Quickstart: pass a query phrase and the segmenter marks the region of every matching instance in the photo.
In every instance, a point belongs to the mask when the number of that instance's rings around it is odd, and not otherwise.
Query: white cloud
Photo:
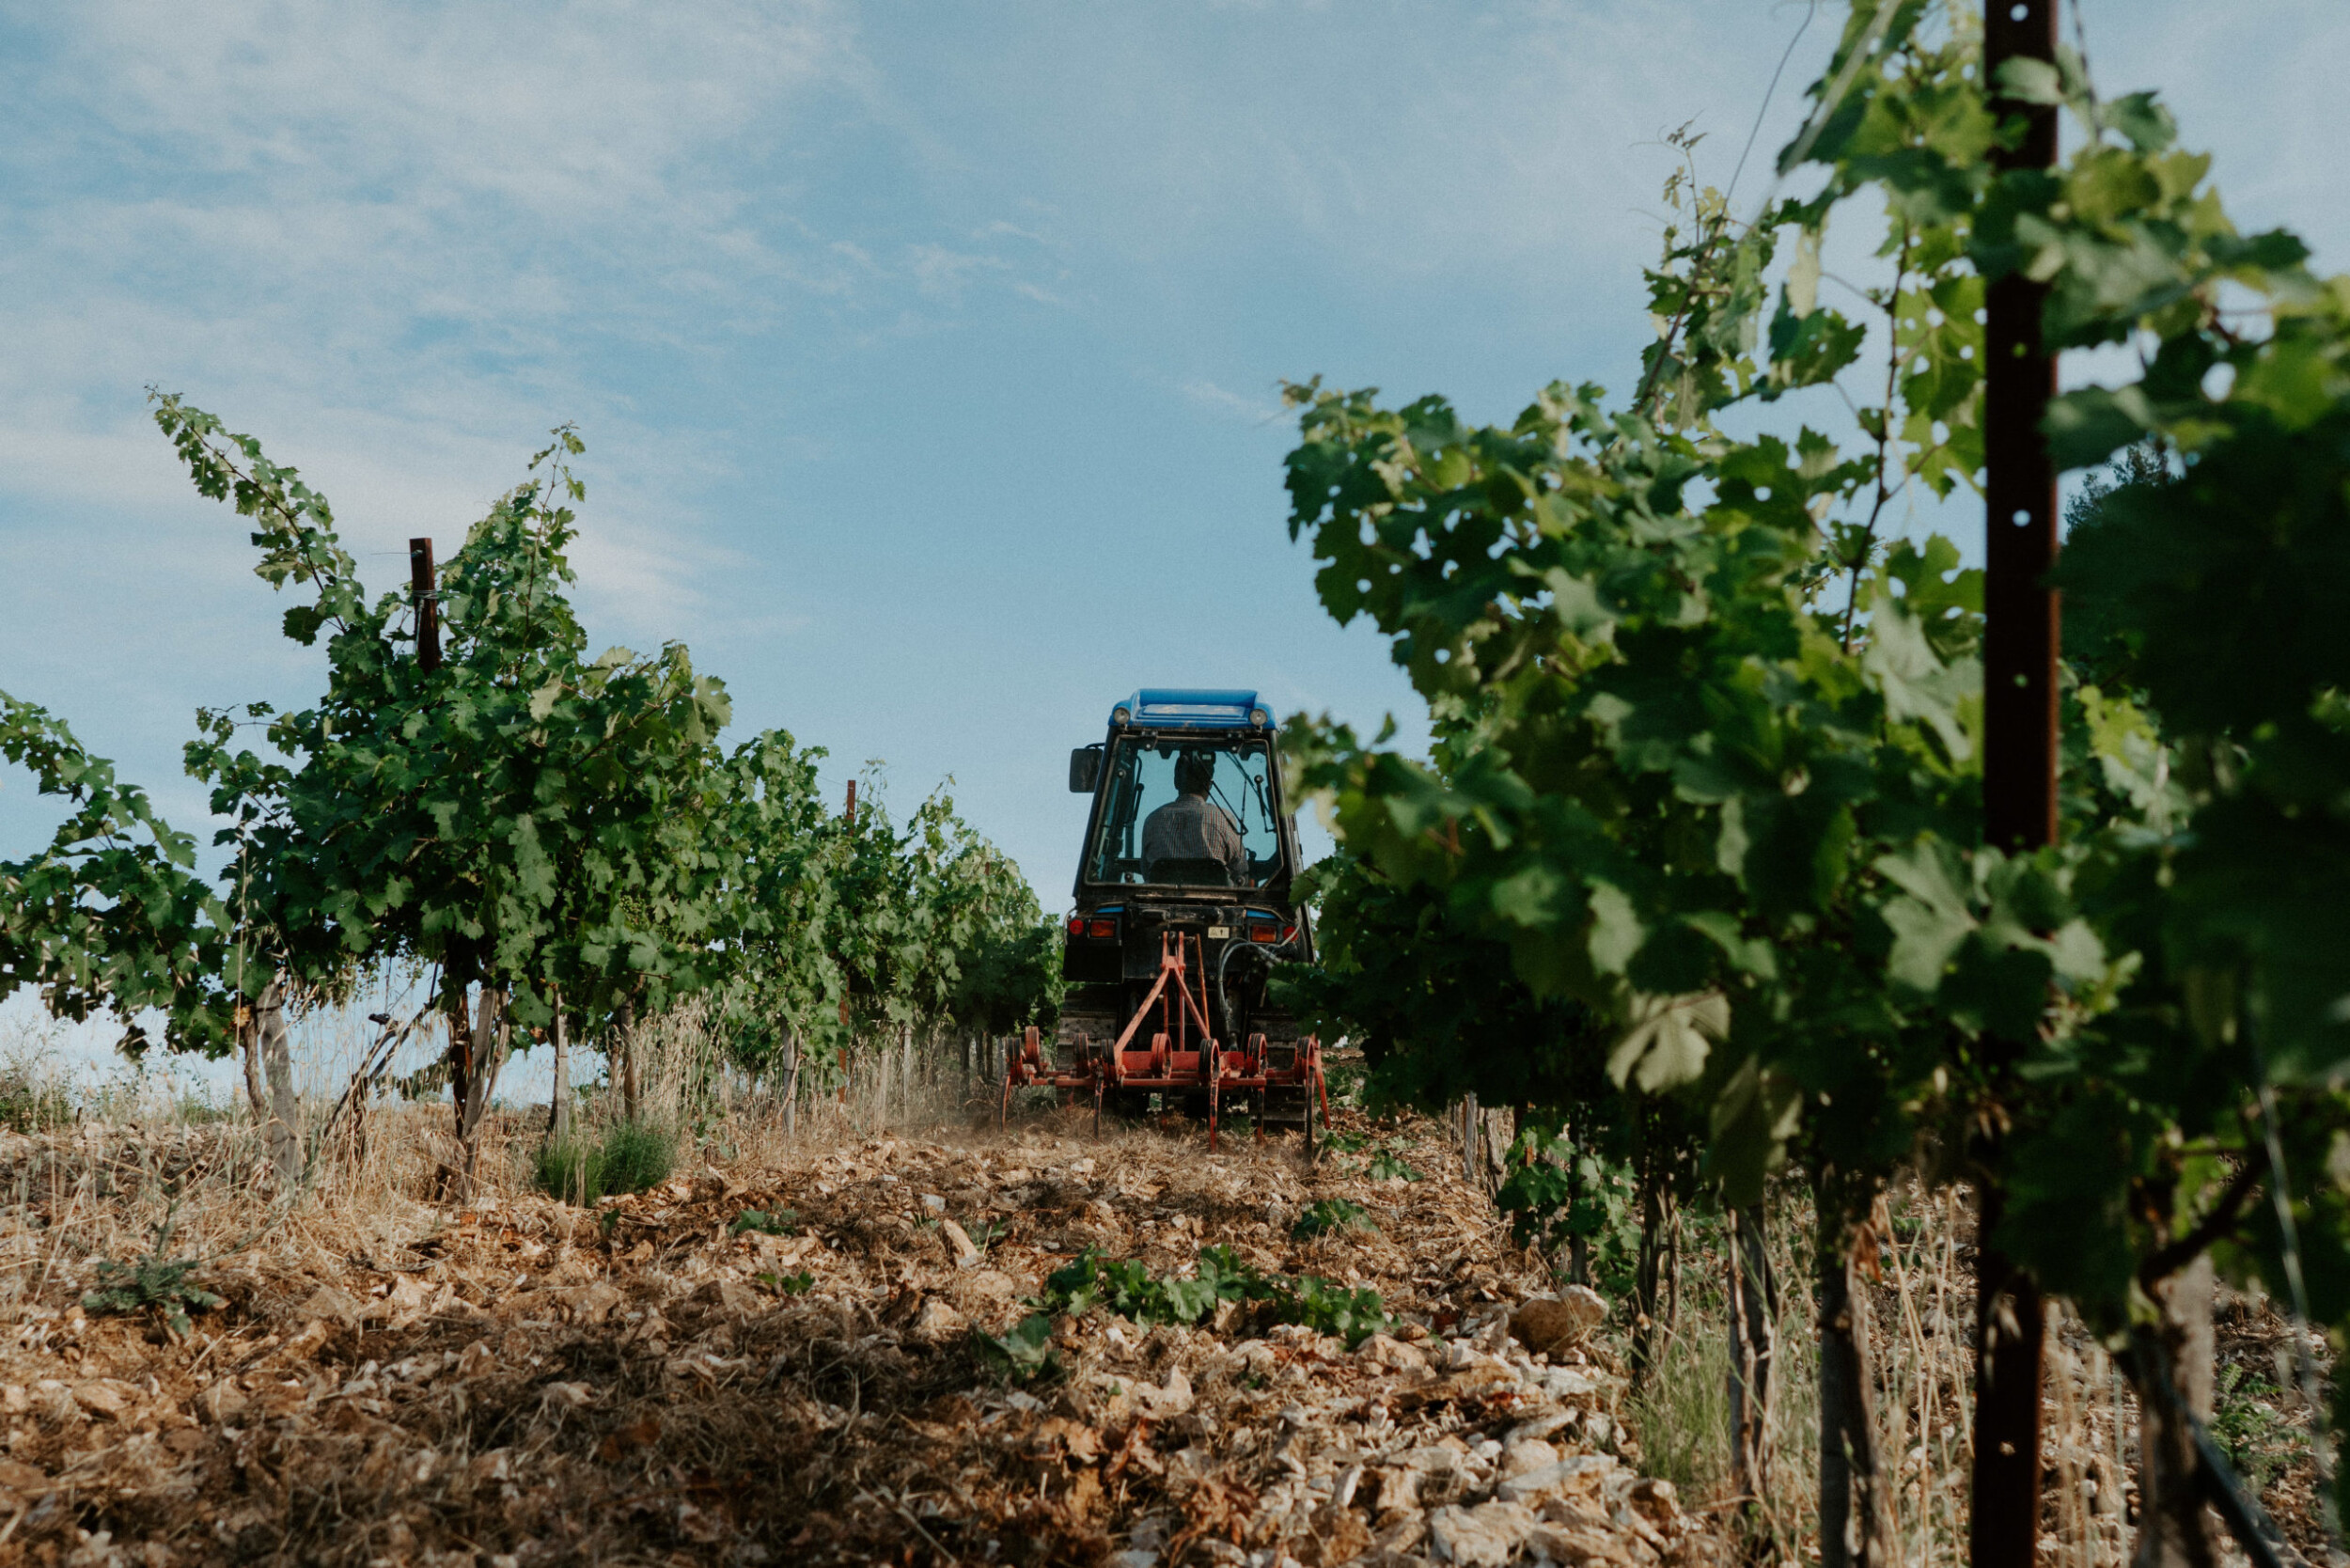
[[[1645,0],[1504,5],[1434,16],[1418,8],[1262,6],[1201,24],[1187,13],[1013,8],[990,55],[946,78],[948,90],[1019,93],[1026,112],[995,127],[1020,148],[991,139],[948,150],[940,178],[970,178],[1009,163],[1034,171],[1034,191],[1123,255],[1159,262],[1233,243],[1236,234],[1275,232],[1305,240],[1335,272],[1361,276],[1518,274],[1530,266],[1557,276],[1577,260],[1644,258],[1651,242],[1631,210],[1653,200],[1667,165],[1645,142],[1695,113],[1716,117],[1727,168],[1796,13]],[[1800,62],[1783,87],[1776,120],[1789,118],[1801,94]]]
[[[742,176],[781,154],[804,100],[854,91],[859,67],[848,21],[821,0],[787,7],[316,7],[247,1],[201,7],[106,0],[53,13],[44,53],[21,51],[10,71],[11,295],[25,321],[71,322],[75,350],[153,361],[176,349],[226,357],[288,348],[273,377],[347,378],[353,361],[557,355],[556,335],[586,313],[655,319],[720,277],[745,298],[795,278],[830,287],[829,264],[798,257],[804,236],[760,212]]]
[[[1262,423],[1280,418],[1283,412],[1278,403],[1269,398],[1251,399],[1227,389],[1205,378],[1195,378],[1181,384],[1178,389],[1186,399],[1198,406],[1222,414],[1240,417],[1253,423]]]
[[[959,252],[935,244],[920,244],[909,247],[908,265],[923,298],[960,303],[969,284],[977,274],[1008,270],[1008,263],[994,256]]]
[[[670,197],[678,173],[714,142],[764,138],[776,104],[816,83],[854,75],[852,29],[841,8],[817,0],[783,5],[523,5],[312,6],[287,0],[227,0],[195,8],[162,0],[115,0],[73,8],[58,42],[69,82],[116,133],[153,139],[180,168],[273,179],[289,176],[356,190],[377,187],[488,194],[561,222]]]
[[[98,0],[47,14],[0,76],[12,199],[0,212],[0,327],[12,348],[0,368],[0,519],[22,548],[58,537],[40,518],[97,510],[145,519],[149,546],[130,560],[61,560],[60,604],[122,591],[124,574],[216,586],[247,571],[233,520],[206,513],[139,406],[141,386],[158,382],[257,433],[334,499],[346,537],[378,588],[397,582],[405,538],[431,532],[449,546],[519,475],[531,440],[567,415],[588,430],[595,492],[576,557],[590,616],[617,635],[650,642],[709,605],[705,588],[735,557],[703,541],[684,495],[725,465],[708,438],[647,422],[591,361],[614,342],[683,343],[772,318],[789,296],[840,297],[858,274],[794,219],[755,200],[807,103],[826,94],[854,103],[862,72],[852,18],[835,4],[329,7],[239,0],[196,8],[144,0]]]
[[[972,238],[976,240],[992,240],[1001,238],[1018,239],[1041,246],[1050,247],[1053,243],[1042,235],[1001,219],[996,219],[984,224],[973,231]]]
[[[1082,302],[1078,298],[1055,292],[1025,280],[1011,283],[1011,290],[1019,297],[1057,309],[1073,309]]]

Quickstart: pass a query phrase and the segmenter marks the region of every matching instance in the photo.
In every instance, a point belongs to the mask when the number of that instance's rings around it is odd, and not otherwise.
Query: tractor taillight
[[[1086,934],[1094,939],[1114,939],[1117,934],[1117,922],[1110,918],[1096,918],[1089,922]]]
[[[1271,924],[1257,924],[1249,926],[1248,934],[1252,942],[1269,944],[1276,942],[1279,934],[1279,928]]]
[[[1286,942],[1293,940],[1297,934],[1298,928],[1293,925],[1283,927],[1281,941]]]
[[[1070,936],[1084,936],[1087,923],[1083,916],[1073,916],[1068,922],[1067,931]]]

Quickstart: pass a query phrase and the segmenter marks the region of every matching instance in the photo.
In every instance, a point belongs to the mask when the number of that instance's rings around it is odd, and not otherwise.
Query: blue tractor
[[[1069,789],[1092,797],[1064,951],[1064,978],[1071,983],[1050,1047],[1032,1027],[1007,1070],[1002,1114],[1022,1086],[1047,1086],[1116,1114],[1143,1115],[1152,1100],[1207,1121],[1212,1147],[1219,1121],[1238,1101],[1257,1129],[1294,1127],[1311,1143],[1317,1114],[1327,1116],[1319,1043],[1271,998],[1269,982],[1277,965],[1313,957],[1311,921],[1291,891],[1301,867],[1293,820],[1284,802],[1271,715],[1253,691],[1143,689],[1112,708],[1105,740],[1071,753]]]

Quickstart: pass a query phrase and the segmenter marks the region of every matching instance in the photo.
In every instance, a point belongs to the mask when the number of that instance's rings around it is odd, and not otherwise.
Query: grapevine
[[[1572,1004],[1593,1023],[1461,1035],[1421,1026],[1429,1081],[1466,1085],[1554,1055],[1605,1069],[1613,1091],[1674,1102],[1704,1130],[1704,1169],[1726,1205],[1752,1203],[1774,1168],[1807,1171],[1822,1206],[1822,1324],[1834,1323],[1880,1186],[1921,1147],[1947,1152],[1935,1169],[2002,1189],[1997,1244],[2109,1334],[2141,1341],[2174,1275],[2209,1247],[2226,1270],[2282,1286],[2283,1237],[2244,1200],[2270,1087],[2294,1165],[2313,1166],[2342,1121],[2342,920],[2350,876],[2338,803],[2350,777],[2342,653],[2326,609],[2348,585],[2342,462],[2350,289],[2310,274],[2291,235],[2239,236],[2153,95],[2096,96],[2074,56],[2007,66],[1999,92],[2073,114],[2084,143],[2059,171],[1995,171],[1990,155],[2016,133],[1985,95],[1976,24],[1953,8],[1860,2],[1779,169],[1825,174],[1817,195],[1775,200],[1750,227],[1676,177],[1683,213],[1650,286],[1659,335],[1628,405],[1586,384],[1550,385],[1509,426],[1470,426],[1438,397],[1388,407],[1371,392],[1293,385],[1302,438],[1289,461],[1292,537],[1311,540],[1324,607],[1385,634],[1446,739],[1424,762],[1326,723],[1293,723],[1291,766],[1328,804],[1348,854],[1374,874],[1434,942],[1382,944],[1406,959],[1374,991],[1436,997],[1454,980],[1454,943],[1489,942],[1535,1004]],[[1887,540],[1888,503],[1906,490],[1981,486],[1984,284],[2018,269],[2051,284],[2045,328],[2055,345],[2146,344],[2139,381],[2066,395],[2050,416],[2059,461],[2076,468],[2149,442],[2163,476],[2108,494],[2060,576],[2097,635],[2067,684],[2063,837],[2029,855],[1985,844],[1981,819],[1982,581],[1944,539]],[[1829,222],[1864,192],[1883,199],[1886,229],[1858,321],[1822,301],[1821,243]],[[1856,455],[1770,406],[1839,385],[1865,439]],[[2345,1236],[2327,1200],[2296,1198],[2302,1266],[2337,1278]],[[1821,1514],[1876,1529],[1870,1458],[1857,1453]],[[2350,1297],[2312,1285],[2311,1309],[2342,1341]],[[2262,301],[2256,324],[2221,296],[2223,283]],[[1794,255],[1774,290],[1762,279],[1791,238]]]

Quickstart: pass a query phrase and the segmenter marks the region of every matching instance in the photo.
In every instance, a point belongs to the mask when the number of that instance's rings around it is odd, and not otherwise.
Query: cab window
[[[1269,750],[1262,742],[1206,743],[1190,737],[1178,742],[1128,737],[1116,743],[1110,755],[1104,805],[1087,861],[1086,880],[1097,883],[1141,884],[1151,870],[1142,860],[1144,827],[1152,812],[1177,799],[1176,763],[1184,752],[1209,752],[1214,764],[1207,799],[1227,813],[1239,832],[1248,863],[1250,882],[1260,886],[1278,870],[1281,839],[1274,815]],[[1180,881],[1215,886],[1216,877],[1181,876]]]

